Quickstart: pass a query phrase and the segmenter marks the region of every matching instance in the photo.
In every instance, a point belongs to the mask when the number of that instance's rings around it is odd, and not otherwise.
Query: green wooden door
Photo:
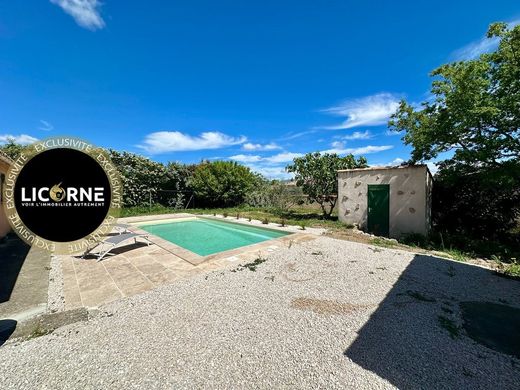
[[[385,184],[383,185],[368,185],[368,213],[367,217],[368,219],[367,223],[368,231],[373,234],[381,236],[389,236],[389,185]]]

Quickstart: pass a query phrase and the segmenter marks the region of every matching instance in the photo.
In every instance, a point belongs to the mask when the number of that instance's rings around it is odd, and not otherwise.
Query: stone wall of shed
[[[389,212],[390,216],[389,227],[389,236],[397,238],[405,234],[416,233],[427,235],[429,229],[431,194],[431,178],[425,166],[415,166],[413,167],[398,167],[394,168],[341,171],[338,174],[338,216],[341,221],[348,224],[356,224],[362,229],[366,229],[367,223],[367,216],[368,184],[390,184],[390,203]]]

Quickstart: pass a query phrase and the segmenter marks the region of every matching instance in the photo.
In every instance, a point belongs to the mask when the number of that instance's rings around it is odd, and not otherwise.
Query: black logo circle
[[[92,233],[102,224],[110,209],[111,199],[111,191],[109,178],[101,166],[93,157],[79,150],[64,148],[57,148],[44,151],[36,155],[25,164],[18,175],[14,188],[15,207],[21,219],[27,228],[35,234],[46,240],[63,243],[79,240]]]

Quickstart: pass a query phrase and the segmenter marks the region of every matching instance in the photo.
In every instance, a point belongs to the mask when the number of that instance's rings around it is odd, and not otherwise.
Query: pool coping
[[[131,225],[130,231],[148,236],[149,241],[176,256],[177,256],[195,266],[210,260],[217,260],[231,257],[246,252],[251,252],[260,251],[281,244],[287,243],[302,236],[314,235],[319,233],[307,232],[298,232],[294,226],[279,227],[277,226],[258,226],[258,221],[252,221],[206,215],[200,215],[185,213],[167,214],[148,216],[121,218],[119,222]],[[189,250],[164,239],[142,229],[137,225],[142,223],[149,224],[160,221],[164,223],[171,221],[187,220],[196,218],[213,220],[233,224],[232,223],[262,228],[268,230],[288,233],[284,236],[249,245],[244,246],[204,256],[199,255]]]

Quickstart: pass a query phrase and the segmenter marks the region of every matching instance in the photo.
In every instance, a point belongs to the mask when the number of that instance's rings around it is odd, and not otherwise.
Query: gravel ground
[[[520,361],[475,343],[461,332],[452,338],[447,330],[439,325],[438,316],[443,315],[457,327],[459,320],[458,301],[479,300],[520,304],[520,283],[499,277],[481,268],[431,257],[322,237],[313,242],[293,246],[274,253],[254,271],[236,266],[186,280],[105,306],[97,316],[90,321],[61,328],[52,334],[18,344],[8,344],[0,349],[0,377],[2,389],[39,388],[140,388],[354,388],[358,389],[399,388],[476,388],[511,389],[520,387]]]

